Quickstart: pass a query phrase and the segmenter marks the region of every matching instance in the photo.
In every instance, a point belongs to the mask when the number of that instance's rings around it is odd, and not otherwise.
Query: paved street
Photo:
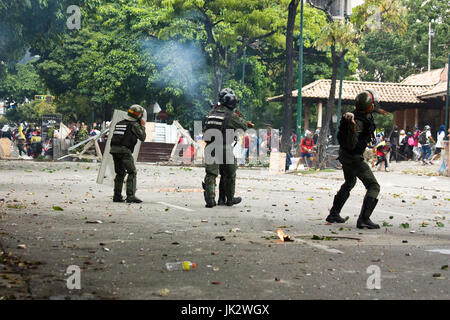
[[[392,172],[374,172],[381,186],[380,201],[372,217],[373,221],[384,226],[378,230],[358,230],[356,224],[365,189],[359,180],[341,214],[350,218],[345,224],[329,225],[324,220],[331,206],[333,197],[343,182],[342,171],[273,175],[266,168],[238,169],[237,196],[243,197],[243,203],[232,207],[205,208],[201,186],[205,169],[138,164],[138,195],[145,203],[132,205],[112,202],[112,186],[95,184],[99,163],[0,161],[0,242],[4,253],[0,257],[0,298],[86,299],[407,299],[449,299],[450,217],[450,178],[427,175],[437,171],[438,165],[423,167],[411,162],[392,164]],[[71,264],[81,267],[81,290],[69,290],[66,286],[66,270]],[[367,268],[372,265],[381,268],[381,289],[367,289]],[[165,263],[184,260],[197,263],[196,271],[165,271]],[[294,238],[293,242],[283,242],[276,237],[277,228]]]

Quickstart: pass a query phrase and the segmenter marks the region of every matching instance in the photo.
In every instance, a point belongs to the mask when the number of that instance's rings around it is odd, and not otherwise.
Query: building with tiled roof
[[[394,122],[400,129],[411,130],[416,125],[422,128],[427,124],[431,126],[433,131],[437,130],[441,124],[445,124],[445,97],[447,89],[447,72],[448,65],[444,68],[433,70],[419,74],[412,75],[406,78],[400,83],[353,81],[344,80],[342,88],[342,104],[347,105],[354,105],[354,99],[359,92],[370,88],[376,92],[382,108],[390,112],[394,112]],[[317,128],[322,127],[322,107],[328,99],[331,86],[331,79],[321,79],[307,85],[302,88],[302,102],[304,106],[304,130],[309,129],[309,112],[310,108],[316,106],[318,117]],[[266,99],[270,102],[282,102],[284,96],[280,95]],[[336,104],[339,97],[339,81],[337,81],[335,94]],[[292,91],[292,99],[297,103],[298,90]]]

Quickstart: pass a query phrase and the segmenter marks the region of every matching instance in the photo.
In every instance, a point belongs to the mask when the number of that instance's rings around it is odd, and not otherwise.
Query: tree
[[[321,35],[315,44],[317,48],[324,50],[330,50],[332,66],[331,86],[326,108],[325,121],[321,129],[318,144],[318,160],[315,167],[322,169],[326,166],[326,149],[329,132],[329,127],[335,103],[336,84],[339,62],[346,57],[347,52],[358,52],[361,38],[365,33],[375,32],[377,28],[383,26],[384,30],[391,32],[395,29],[400,30],[406,28],[406,24],[403,22],[404,12],[400,4],[394,0],[366,0],[362,5],[355,7],[350,21],[347,19],[334,21],[331,12],[331,7],[332,1],[328,1],[324,7],[318,7],[309,1],[310,5],[324,12],[327,16],[328,24],[322,30]],[[371,17],[375,14],[379,20],[375,20]]]
[[[84,18],[81,30],[68,32],[61,36],[60,41],[51,43],[48,48],[41,51],[42,58],[37,67],[41,77],[49,88],[57,97],[57,103],[61,104],[60,108],[75,116],[76,112],[70,112],[70,105],[81,101],[81,106],[73,106],[71,111],[83,110],[80,115],[95,113],[103,119],[108,112],[110,117],[112,107],[121,108],[137,103],[145,105],[150,96],[149,84],[153,71],[153,66],[142,50],[140,27],[146,27],[151,14],[144,9],[135,7],[136,1],[126,3],[110,3],[106,2],[102,5],[97,7]],[[85,121],[90,121],[93,119],[89,116]]]
[[[242,56],[243,48],[258,44],[262,40],[278,41],[276,37],[271,37],[281,30],[282,21],[278,3],[273,1],[245,0],[241,1],[219,0],[176,0],[172,1],[152,0],[143,0],[142,3],[161,9],[163,16],[160,23],[161,27],[157,34],[158,38],[165,40],[181,38],[197,41],[202,47],[204,53],[208,58],[208,62],[212,69],[212,79],[213,85],[212,96],[216,98],[223,85],[229,78],[235,64]]]
[[[292,126],[292,97],[293,75],[293,58],[294,60],[293,51],[293,39],[295,22],[295,18],[297,14],[297,9],[299,4],[299,0],[292,0],[289,4],[288,9],[288,13],[286,39],[286,77],[284,94],[283,109],[283,132],[281,144],[281,151],[287,153],[290,149],[290,142]]]
[[[57,38],[66,28],[66,20],[68,16],[66,12],[68,6],[72,5],[76,5],[80,6],[84,4],[91,6],[99,2],[96,0],[0,0],[0,17],[2,17],[0,24],[0,62],[8,63],[20,60],[29,48],[33,51],[47,45],[46,41]]]
[[[435,36],[432,41],[431,69],[442,68],[447,61],[447,49],[450,45],[449,41],[450,27],[448,5],[446,1],[438,0],[421,1],[413,0],[404,0],[402,2],[406,10],[406,21],[409,27],[392,32],[382,29],[377,32],[364,35],[361,42],[363,47],[360,56],[360,67],[362,80],[371,81],[385,81],[398,82],[410,75],[427,70],[428,58],[428,39],[429,23],[431,21]]]
[[[36,70],[35,62],[31,61],[24,64],[17,64],[13,70],[6,71],[6,75],[3,81],[0,81],[0,98],[7,99],[10,101],[14,101],[20,104],[24,102],[27,97],[30,100],[34,98],[34,95],[46,93],[45,92],[44,86]]]

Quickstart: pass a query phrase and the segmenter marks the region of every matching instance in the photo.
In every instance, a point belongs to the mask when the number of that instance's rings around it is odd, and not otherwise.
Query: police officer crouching
[[[363,154],[369,142],[375,139],[374,134],[376,128],[372,114],[373,111],[383,115],[388,113],[379,107],[376,95],[372,90],[365,90],[357,95],[355,99],[355,109],[354,113],[347,113],[342,116],[339,127],[338,134],[338,140],[340,145],[339,154],[339,160],[342,165],[345,181],[334,198],[333,205],[327,218],[326,221],[332,223],[342,223],[346,221],[339,215],[354,186],[358,178],[362,181],[367,190],[359,217],[357,221],[357,228],[377,229],[381,227],[370,220],[371,215],[378,202],[377,197],[380,191],[380,187],[376,179],[368,165],[364,160]]]
[[[137,172],[132,154],[135,146],[138,140],[144,141],[146,137],[145,126],[145,120],[142,119],[144,110],[140,105],[133,105],[129,108],[127,118],[121,121],[116,124],[113,133],[110,152],[113,157],[116,176],[114,180],[114,191],[113,202],[123,202],[125,201],[122,197],[122,191],[125,175],[128,175],[126,183],[126,202],[129,203],[141,203],[142,201],[135,196],[136,190],[136,176]]]
[[[205,168],[206,174],[204,182],[202,184],[204,190],[204,196],[207,208],[216,207],[215,192],[216,179],[220,171],[221,176],[223,193],[220,194],[220,205],[224,202],[228,207],[241,202],[241,198],[234,197],[235,191],[236,170],[237,166],[233,153],[232,143],[234,142],[234,135],[227,135],[227,129],[235,130],[240,129],[244,130],[254,127],[254,124],[241,118],[233,111],[236,107],[238,100],[233,90],[229,88],[225,88],[219,94],[219,102],[209,113],[206,119],[205,126],[205,141],[207,145],[205,148],[205,157],[206,163]],[[212,145],[221,149],[224,153],[222,158],[213,151],[211,155],[208,154],[208,146],[214,143],[220,144],[216,141],[212,137],[208,138],[208,130],[217,130],[216,132],[221,134],[222,140],[220,145]]]

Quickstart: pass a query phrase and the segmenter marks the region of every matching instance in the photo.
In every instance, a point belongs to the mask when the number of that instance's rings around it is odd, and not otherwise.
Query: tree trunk
[[[326,113],[319,136],[318,143],[318,160],[316,163],[316,168],[323,169],[326,167],[326,149],[330,130],[329,129],[329,125],[331,120],[334,107],[335,103],[335,99],[337,76],[340,57],[336,52],[335,46],[331,46],[332,60],[332,69],[331,86],[329,96],[326,107]]]
[[[281,152],[289,152],[291,145],[292,117],[292,99],[293,77],[293,61],[294,57],[293,44],[293,35],[295,24],[295,19],[297,11],[297,8],[299,4],[299,0],[292,0],[289,5],[288,10],[288,17],[286,39],[286,78],[284,95],[283,108],[283,128],[281,146]]]

